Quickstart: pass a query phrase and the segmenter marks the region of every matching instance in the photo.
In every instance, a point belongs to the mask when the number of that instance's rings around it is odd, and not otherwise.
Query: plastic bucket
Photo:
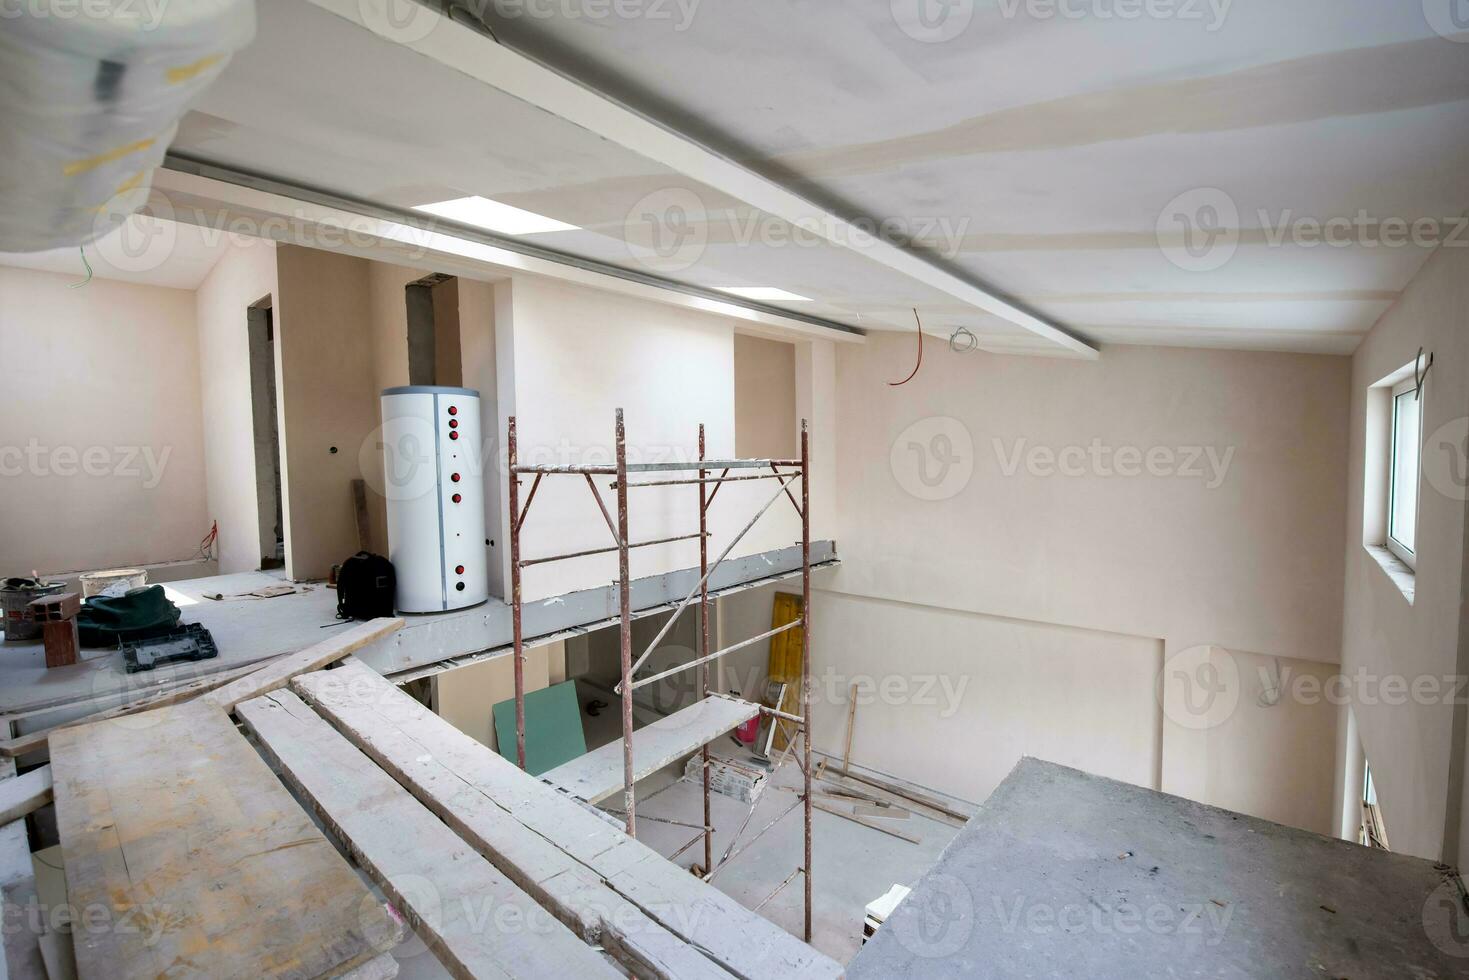
[[[31,620],[27,606],[35,599],[65,591],[65,583],[48,583],[38,587],[8,588],[0,587],[0,612],[3,616],[4,637],[6,641],[19,640],[33,640],[41,635],[42,630],[40,625]]]

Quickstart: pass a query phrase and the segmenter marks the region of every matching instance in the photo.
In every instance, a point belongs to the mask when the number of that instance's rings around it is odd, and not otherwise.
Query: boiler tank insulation
[[[488,557],[485,533],[485,466],[480,439],[480,399],[477,391],[455,387],[409,386],[386,389],[382,395],[383,438],[389,550],[397,581],[397,610],[414,614],[466,608],[488,599]]]

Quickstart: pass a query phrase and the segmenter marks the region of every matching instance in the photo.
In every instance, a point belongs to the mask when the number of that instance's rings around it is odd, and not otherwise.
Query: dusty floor
[[[860,947],[865,906],[885,893],[895,883],[911,885],[936,862],[945,845],[959,832],[955,826],[913,814],[907,819],[872,819],[922,841],[918,845],[817,809],[813,814],[813,946],[840,962],[847,963]],[[800,937],[803,925],[803,884],[799,875],[770,897],[803,861],[802,810],[796,805],[803,775],[794,761],[787,761],[767,785],[735,846],[744,848],[716,873],[712,883],[722,891]],[[702,817],[702,791],[699,782],[677,779],[640,797],[638,814],[698,824]],[[752,811],[746,803],[712,792],[713,854],[717,865]],[[672,855],[700,832],[644,819],[638,826],[638,838],[664,855]],[[715,754],[740,760],[749,756],[727,737],[710,747]],[[674,859],[683,868],[704,861],[702,840]],[[820,801],[823,783],[817,781],[815,797]],[[774,825],[757,837],[774,820]]]

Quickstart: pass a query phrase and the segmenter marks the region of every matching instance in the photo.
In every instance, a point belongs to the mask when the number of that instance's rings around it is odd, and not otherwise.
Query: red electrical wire
[[[912,380],[916,375],[921,367],[923,356],[923,332],[918,312],[915,307],[913,311],[917,325],[918,333],[918,347],[917,362],[911,374],[900,382],[888,382],[888,386],[900,386]]]
[[[197,553],[199,557],[207,559],[212,557],[212,549],[218,538],[218,526],[217,520],[212,523],[211,529],[201,541]]]

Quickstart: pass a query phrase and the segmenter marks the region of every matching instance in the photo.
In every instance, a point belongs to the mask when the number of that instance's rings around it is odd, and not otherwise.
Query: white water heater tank
[[[488,599],[488,556],[485,532],[484,463],[481,458],[479,393],[470,389],[432,386],[407,386],[387,389],[381,394],[389,557],[395,569],[398,611],[412,613],[440,612],[474,606]]]

